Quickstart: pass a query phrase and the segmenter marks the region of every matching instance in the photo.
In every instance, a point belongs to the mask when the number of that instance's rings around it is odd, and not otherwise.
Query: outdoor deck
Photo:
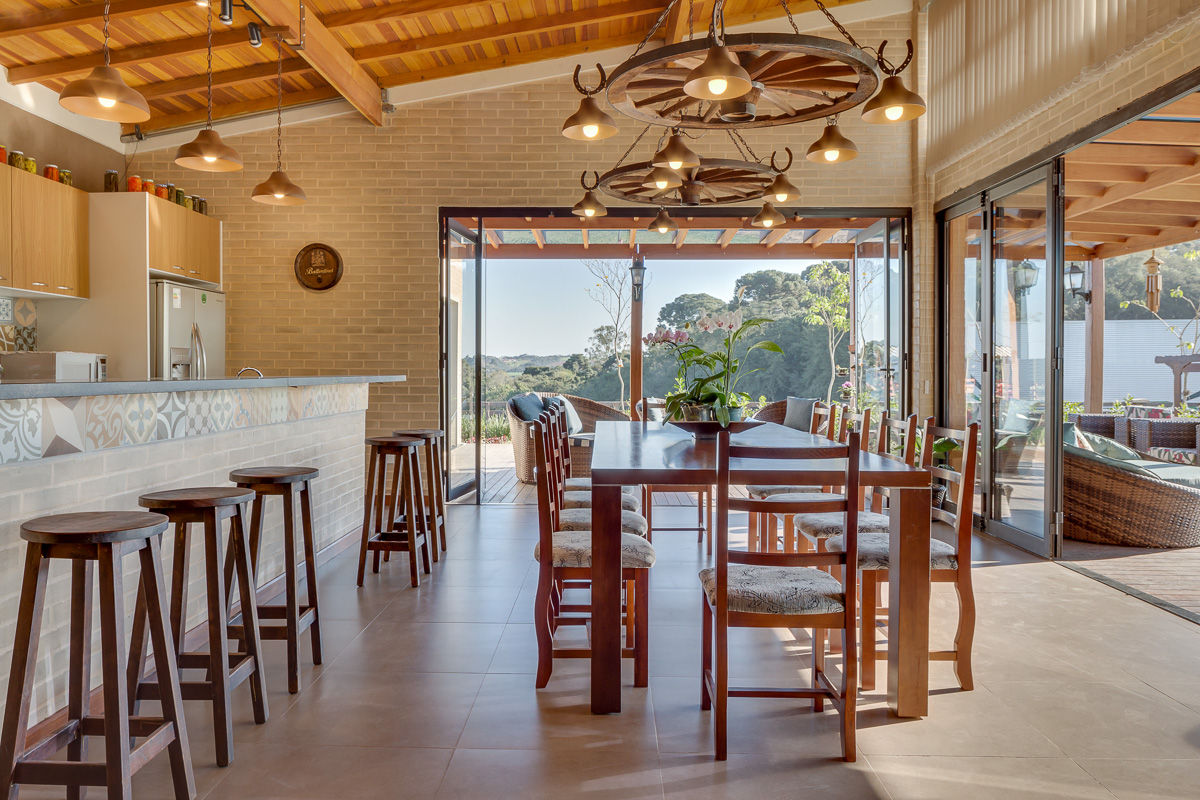
[[[1158,549],[1112,546],[1065,540],[1062,563],[1066,566],[1200,624],[1200,584],[1197,579],[1200,574],[1200,547],[1176,549]]]

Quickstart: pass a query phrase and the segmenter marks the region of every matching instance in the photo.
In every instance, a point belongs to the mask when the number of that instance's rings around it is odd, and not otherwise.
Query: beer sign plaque
[[[343,263],[340,254],[331,246],[320,243],[314,243],[306,246],[300,250],[295,259],[294,270],[298,282],[306,288],[319,291],[328,290],[339,282],[343,274]]]

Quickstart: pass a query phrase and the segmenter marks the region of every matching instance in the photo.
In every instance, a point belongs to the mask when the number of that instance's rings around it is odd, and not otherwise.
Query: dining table
[[[599,715],[621,712],[621,487],[642,484],[692,486],[717,483],[716,438],[699,438],[671,424],[651,421],[600,421],[596,425],[591,464],[592,526],[591,712]],[[888,670],[887,693],[890,712],[900,717],[921,717],[927,714],[929,648],[931,473],[883,455],[864,451],[859,454],[861,485],[888,488],[890,524],[890,552],[888,582]],[[837,486],[845,481],[845,459],[782,460],[734,459],[730,463],[731,485]],[[824,436],[766,422],[731,433],[731,441],[749,446],[832,447],[840,446]]]

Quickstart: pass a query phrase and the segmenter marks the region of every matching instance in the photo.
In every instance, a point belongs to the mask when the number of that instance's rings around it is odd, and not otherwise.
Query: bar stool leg
[[[284,521],[285,577],[286,587],[286,648],[288,664],[288,679],[289,693],[294,694],[299,693],[299,666],[298,647],[299,625],[298,591],[296,569],[296,552],[292,492],[289,486],[282,494]]]
[[[430,572],[429,563],[431,548],[434,554],[432,560],[437,561],[436,546],[436,536],[431,529],[430,519],[425,504],[426,499],[420,467],[420,456],[417,448],[413,448],[409,450],[410,469],[409,473],[413,482],[412,491],[417,512],[417,517],[420,532],[424,535],[426,545],[423,551],[426,575]],[[432,536],[432,546],[430,543]]]
[[[16,626],[14,646],[4,715],[3,734],[0,740],[0,798],[16,797],[12,779],[17,760],[26,750],[28,717],[32,688],[32,680],[35,672],[49,563],[42,557],[40,544],[29,543],[26,549],[26,558]]]
[[[186,611],[188,603],[188,576],[190,569],[190,546],[189,527],[187,523],[176,523],[175,528],[170,608],[170,619],[174,638],[176,655],[183,652],[186,629]],[[228,574],[225,581],[226,588],[230,585]]]
[[[320,622],[318,606],[317,569],[312,519],[310,481],[303,481],[300,491],[300,499],[304,548],[308,604],[313,616],[309,628],[313,665],[320,665],[322,661],[322,653],[320,633]]]
[[[440,560],[440,551],[438,547],[437,528],[437,514],[434,493],[434,484],[432,480],[432,452],[435,442],[430,438],[421,449],[424,453],[425,469],[422,470],[422,455],[414,452],[414,464],[420,501],[423,510],[422,517],[425,522],[427,534],[432,537],[431,548],[432,559],[435,564]]]
[[[196,790],[182,701],[176,658],[172,649],[166,603],[166,594],[161,571],[160,537],[154,536],[147,539],[140,552],[142,583],[146,590],[149,624],[154,650],[155,671],[159,679],[160,701],[163,717],[173,723],[175,738],[168,746],[168,751],[176,800],[190,800],[196,796]],[[105,562],[101,559],[101,574],[103,578]],[[216,569],[220,569],[220,561],[214,561]],[[106,695],[108,679],[105,675]],[[124,673],[117,670],[118,677]],[[105,597],[101,594],[102,606]],[[128,728],[127,718],[124,727]]]
[[[100,625],[103,654],[102,665],[103,681],[106,782],[109,799],[132,800],[128,703],[128,687],[123,643],[124,623],[123,592],[123,577],[120,566],[121,543],[98,546],[99,574]],[[157,676],[161,683],[170,681],[172,676],[161,674]],[[155,650],[168,645],[155,641]],[[143,582],[147,579],[143,565]]]
[[[217,766],[228,766],[233,760],[233,731],[230,699],[228,631],[226,589],[221,572],[223,568],[222,545],[215,510],[204,514],[205,566],[207,591],[209,656],[209,679],[212,685],[212,701]]]
[[[363,522],[359,553],[359,559],[357,577],[357,586],[362,587],[364,582],[369,540],[372,532],[371,527],[372,514],[376,487],[376,471],[378,458],[375,448],[370,448],[365,487]]]
[[[444,437],[437,437],[432,452],[434,463],[432,470],[431,481],[435,495],[435,510],[440,519],[440,548],[443,552],[447,551],[447,541],[445,491],[443,479],[443,455]]]
[[[406,452],[402,452],[397,456],[394,477],[402,477],[399,490],[403,495],[403,504],[406,521],[405,529],[408,543],[408,548],[410,575],[410,582],[413,587],[419,587],[418,556],[416,526],[416,508],[414,499],[412,495],[412,481],[409,475],[411,465]],[[393,503],[396,496],[397,490],[395,480],[393,486]],[[391,519],[396,519],[393,513]]]
[[[92,624],[93,565],[91,561],[79,559],[72,562],[71,616],[70,627],[70,650],[68,716],[70,720],[80,720],[87,715],[90,689]],[[87,757],[87,737],[80,735],[67,746],[67,760],[71,762],[83,762]],[[67,800],[83,800],[86,790],[77,784],[67,787]]]
[[[242,613],[243,633],[241,640],[248,654],[254,659],[255,670],[249,677],[252,704],[256,724],[263,724],[270,718],[264,676],[265,671],[253,577],[250,569],[244,507],[240,503],[231,522],[230,552],[236,567]]]

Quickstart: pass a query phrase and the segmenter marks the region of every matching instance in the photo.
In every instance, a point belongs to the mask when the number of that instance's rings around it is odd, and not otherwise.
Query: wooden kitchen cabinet
[[[22,170],[5,167],[10,182],[9,211],[11,245],[9,249],[12,268],[12,288],[69,296],[88,297],[88,194],[82,191]]]
[[[14,275],[12,265],[11,238],[11,168],[5,165],[0,167],[0,289],[6,289],[13,288]]]
[[[220,283],[220,246],[221,225],[219,221],[160,198],[149,196],[149,267],[183,277],[215,283]]]

